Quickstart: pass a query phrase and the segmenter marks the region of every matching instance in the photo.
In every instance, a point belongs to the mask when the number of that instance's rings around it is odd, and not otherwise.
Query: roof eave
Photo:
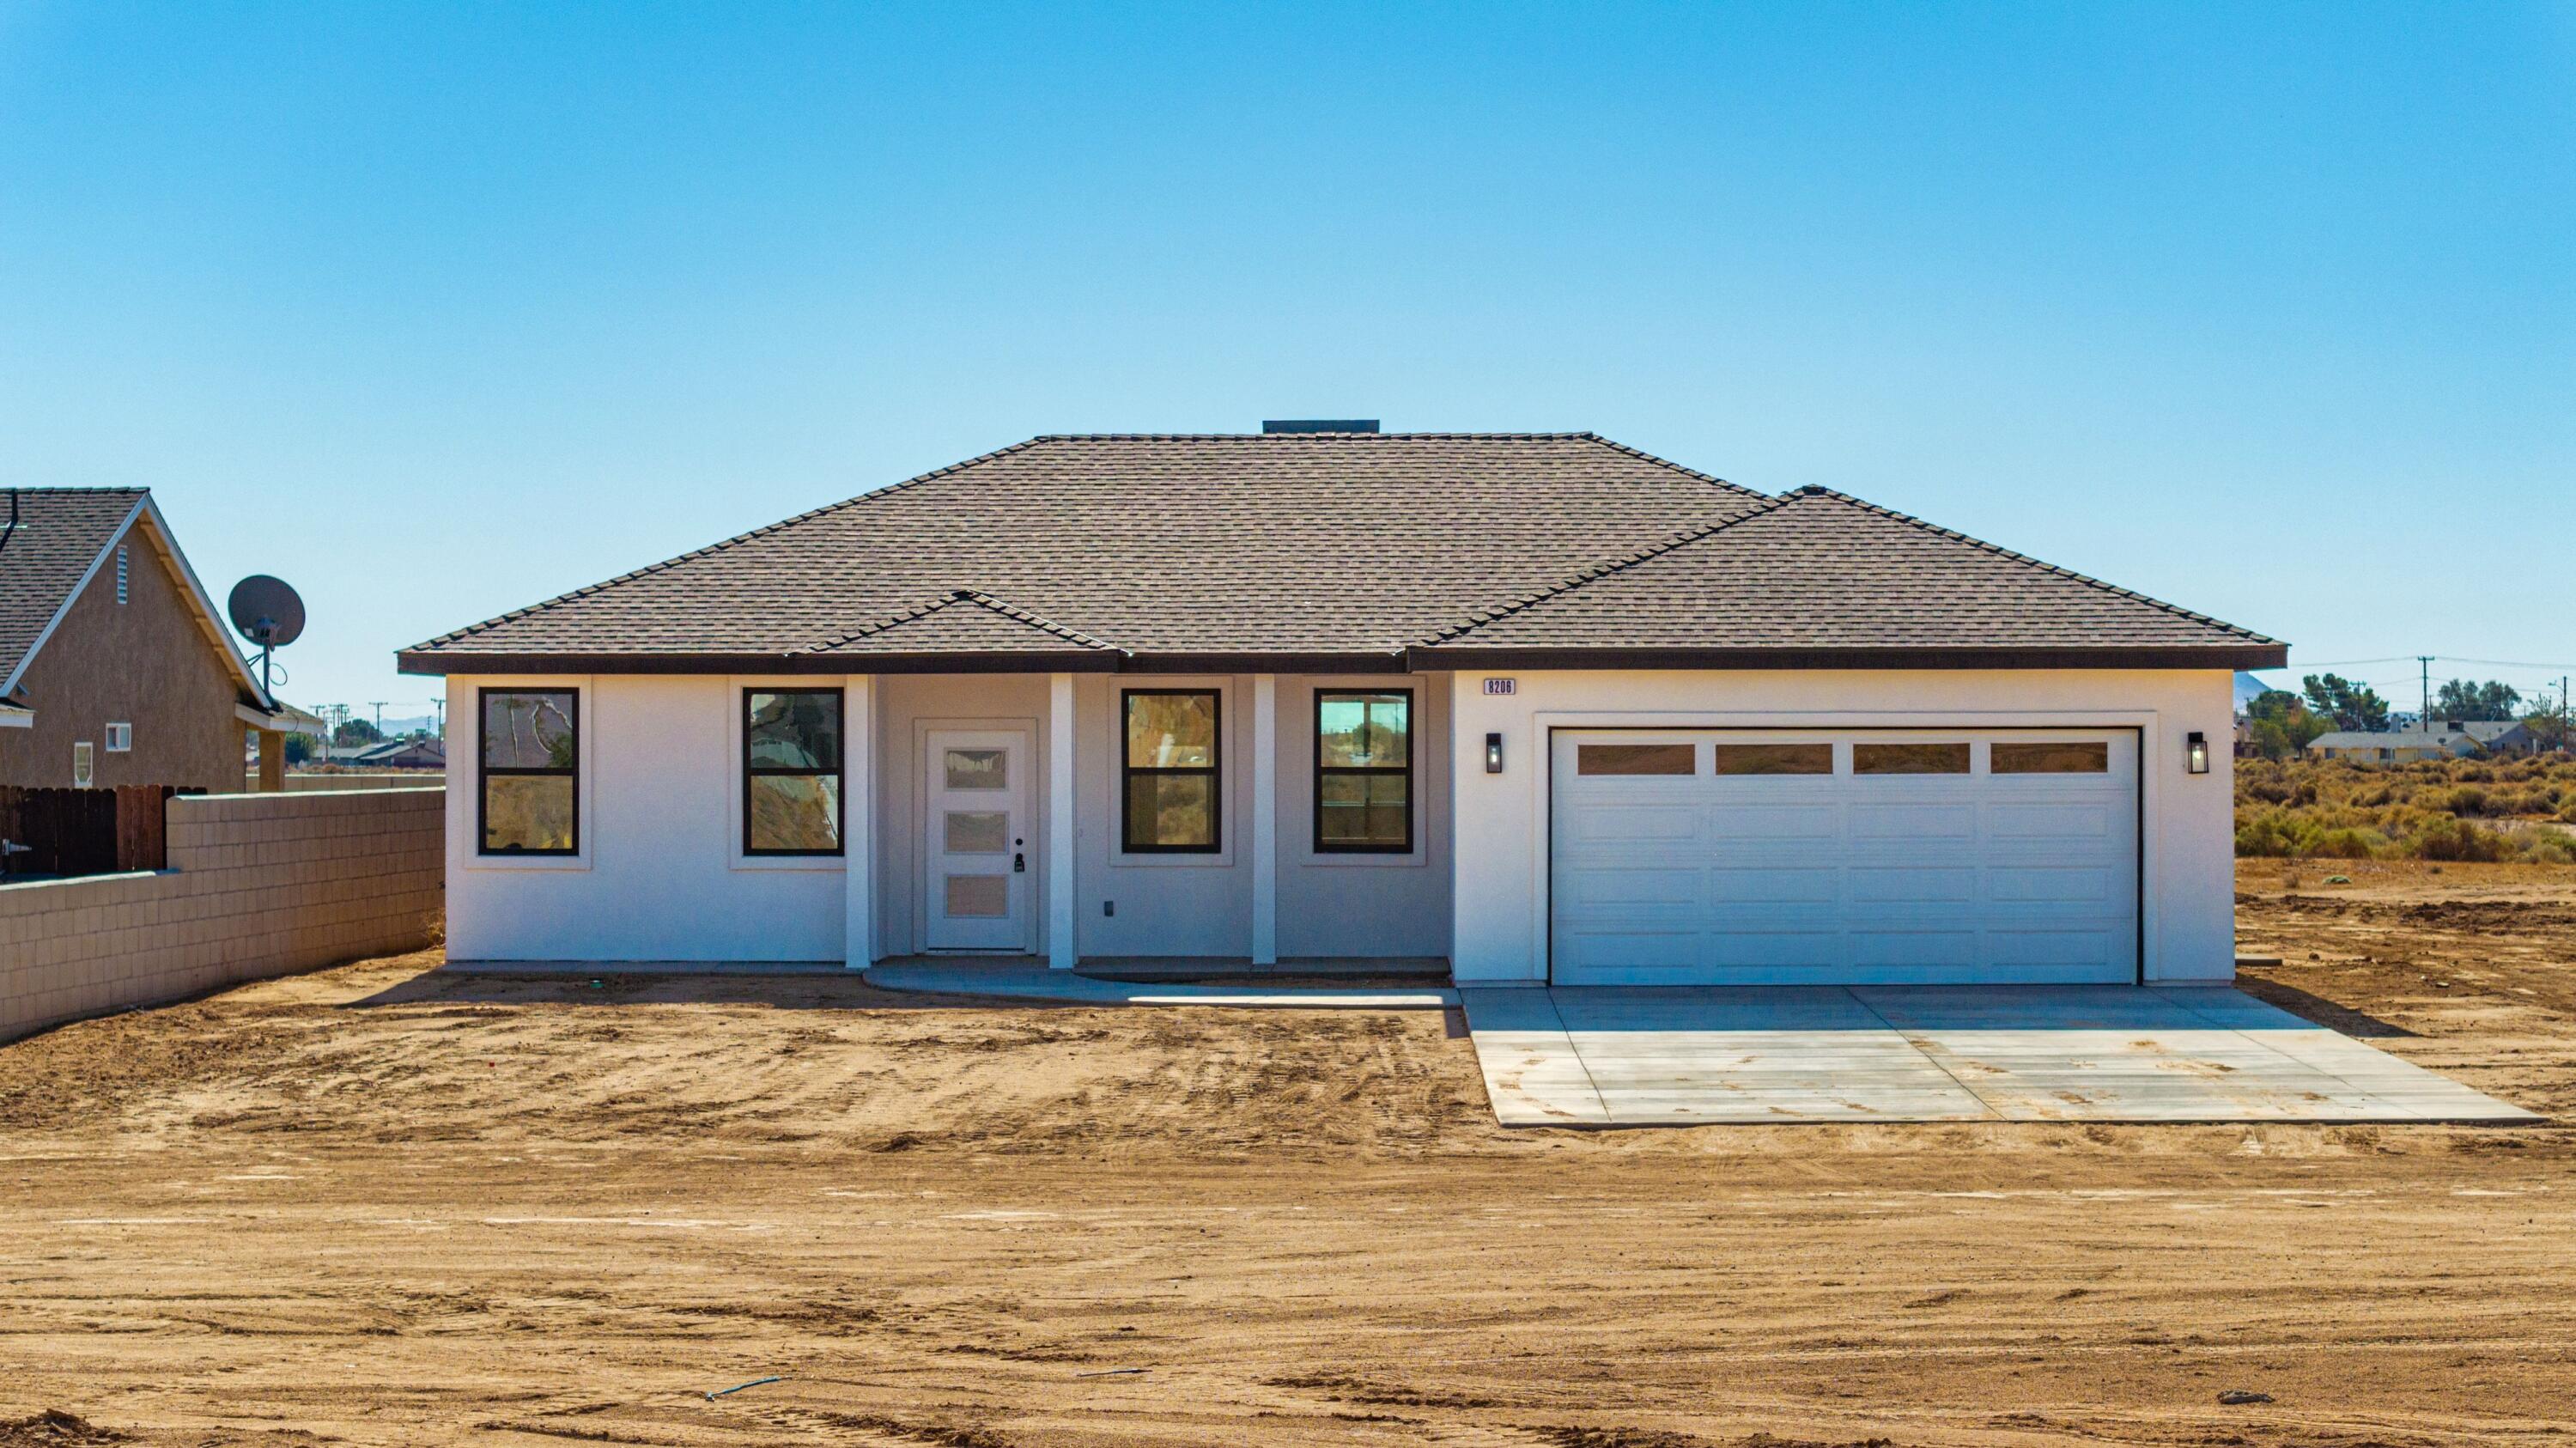
[[[1679,669],[2248,669],[2284,666],[2288,648],[2285,643],[2250,642],[2208,645],[2039,647],[1974,645],[1907,648],[1786,646],[1766,647],[1610,647],[1423,645],[1407,651],[1408,666],[1414,669],[1457,669],[1538,668],[1588,670]]]
[[[1112,649],[1071,651],[984,651],[853,653],[626,652],[592,653],[402,651],[397,654],[398,672],[412,675],[717,674],[859,674],[1108,672],[1119,668],[1119,655]]]

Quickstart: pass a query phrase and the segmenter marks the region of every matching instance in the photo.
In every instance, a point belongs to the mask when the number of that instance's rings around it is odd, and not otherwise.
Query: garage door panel
[[[1856,903],[1883,904],[1938,902],[1972,902],[1978,898],[1978,870],[1972,866],[1942,867],[1898,864],[1894,865],[1854,865],[1845,871],[1850,883],[1849,898]]]
[[[1969,774],[1852,774],[1853,743],[1911,739],[1890,731],[1761,731],[1757,742],[1831,743],[1836,775],[1707,774],[1720,749],[1695,748],[1693,774],[1576,777],[1568,737],[1603,739],[1602,732],[1560,731],[1553,752],[1552,977],[1563,984],[2125,982],[2135,979],[2137,887],[2136,748],[2125,732],[2058,731],[2036,739],[2003,731],[1922,732],[1927,744],[1971,739]],[[1991,742],[2050,743],[2100,740],[2100,751],[2005,750],[2027,773],[1992,774]],[[1656,731],[1647,737],[1666,745],[1695,736],[1742,742],[1732,731]],[[2108,772],[2040,769],[2039,763],[2108,760]]]
[[[1978,811],[1974,802],[1963,801],[1956,803],[1858,803],[1845,807],[1849,836],[1855,843],[1886,839],[1927,840],[1971,840],[1977,835]]]
[[[1692,867],[1577,870],[1570,873],[1569,904],[1576,907],[1622,906],[1676,906],[1696,909],[1704,891],[1700,871]]]
[[[1980,958],[1980,932],[1972,926],[1948,931],[1921,929],[1858,929],[1848,932],[1846,959],[1858,967],[1938,965],[1948,967],[1974,966]]]
[[[1599,801],[1578,811],[1572,838],[1579,843],[1632,842],[1697,839],[1702,827],[1701,811],[1691,806],[1654,805],[1622,801]]]
[[[1757,804],[1719,803],[1705,807],[1706,828],[1709,838],[1733,840],[1833,840],[1840,833],[1829,802]]]
[[[1705,954],[1702,930],[1692,928],[1657,932],[1636,930],[1575,930],[1560,940],[1560,948],[1569,958],[1569,968],[1579,972],[1586,970],[1695,970]]]
[[[1988,954],[1998,965],[2017,967],[2101,968],[2114,964],[2125,971],[2131,942],[2109,930],[1997,930],[1988,932]]]
[[[1810,969],[1820,970],[1832,968],[1840,953],[1839,933],[1831,931],[1734,930],[1716,929],[1707,933],[1707,958],[1735,968]]]
[[[2134,815],[2123,808],[2128,802],[2098,801],[1999,803],[1987,805],[1985,826],[1989,836],[2004,840],[2105,840],[2122,823],[2121,816],[2127,812],[2127,822],[2133,826]]]
[[[1998,902],[2024,904],[2047,903],[2115,907],[2134,887],[2133,877],[2109,865],[1990,866],[1985,872],[1987,897]]]
[[[1842,886],[1842,871],[1831,860],[1819,860],[1808,865],[1784,867],[1713,866],[1707,871],[1704,883],[1707,898],[1716,905],[1749,904],[1765,907],[1781,903],[1829,903],[1837,899]]]

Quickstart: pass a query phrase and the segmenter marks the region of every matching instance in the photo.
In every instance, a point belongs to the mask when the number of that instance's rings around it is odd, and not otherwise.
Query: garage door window
[[[2109,745],[2098,742],[2005,743],[1993,744],[1990,769],[1992,774],[2107,774],[2109,769]]]
[[[1966,741],[1929,743],[1860,743],[1854,745],[1854,773],[1860,775],[1885,775],[1968,774],[1970,770],[1970,746]]]
[[[1833,771],[1832,746],[1826,743],[1778,744],[1721,744],[1713,746],[1713,772],[1720,776],[1765,775],[1830,775]]]
[[[1577,774],[1586,776],[1607,775],[1659,775],[1688,776],[1695,773],[1695,746],[1688,744],[1587,744],[1577,748]]]

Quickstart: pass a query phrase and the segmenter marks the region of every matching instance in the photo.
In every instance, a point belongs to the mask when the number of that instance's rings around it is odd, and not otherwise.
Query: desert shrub
[[[2485,862],[2502,860],[2512,853],[2503,834],[2448,815],[2436,815],[2427,819],[2402,841],[2404,853],[2415,858],[2444,861]]]
[[[2515,857],[2522,862],[2545,864],[2576,864],[2576,840],[2553,832],[2534,831]]]
[[[2576,795],[2571,795],[2561,800],[2554,817],[2563,822],[2576,823]]]
[[[2235,834],[2235,852],[2239,857],[2260,858],[2281,858],[2297,854],[2292,817],[2280,810],[2274,809],[2251,814],[2240,811]]]
[[[2462,785],[2445,791],[2428,791],[2430,797],[2425,800],[2427,807],[2464,818],[2483,816],[2490,813],[2490,795],[2487,790],[2471,785]]]
[[[2386,837],[2375,830],[2349,826],[2321,831],[2315,836],[2305,853],[2317,857],[2348,859],[2367,859],[2385,853],[2389,843]]]

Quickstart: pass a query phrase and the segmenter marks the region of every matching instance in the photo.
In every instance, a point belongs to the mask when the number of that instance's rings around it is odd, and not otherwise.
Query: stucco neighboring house
[[[0,489],[0,784],[32,787],[157,785],[226,793],[240,789],[245,729],[279,729],[282,725],[146,489]]]
[[[1379,434],[1371,423],[1238,436],[1043,436],[433,639],[399,655],[406,671],[446,675],[449,714],[449,953],[457,959],[846,961],[935,952],[1040,955],[1050,962],[1184,956],[1255,966],[1313,958],[1442,961],[1468,982],[2225,982],[2234,970],[2230,731],[2235,669],[2281,665],[2283,644],[1821,488],[1767,497],[1590,434]]]
[[[2400,762],[2497,754],[2527,754],[2536,751],[2539,742],[2520,721],[2434,721],[2433,726],[2383,731],[2340,731],[2321,735],[2306,746],[2315,757],[2360,762]]]

